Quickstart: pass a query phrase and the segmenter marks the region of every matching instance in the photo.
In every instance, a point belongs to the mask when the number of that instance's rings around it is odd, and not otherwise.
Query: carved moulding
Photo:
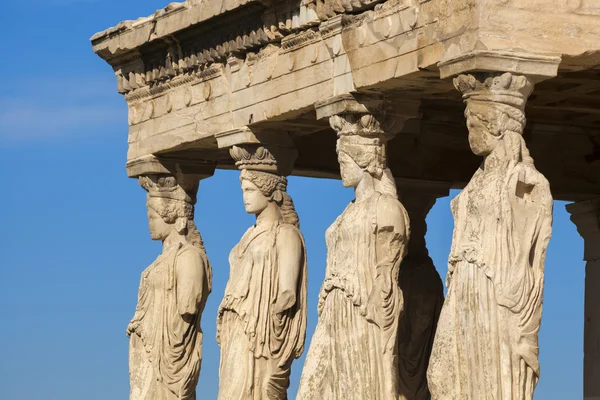
[[[398,280],[400,264],[406,252],[409,235],[409,221],[407,213],[398,199],[395,184],[387,165],[386,144],[399,120],[398,116],[385,113],[385,102],[380,99],[365,99],[364,103],[357,102],[354,95],[345,95],[317,105],[317,117],[328,117],[331,125],[338,135],[337,151],[343,185],[355,189],[356,198],[327,230],[326,239],[328,248],[326,277],[319,297],[319,320],[305,363],[297,398],[301,400],[316,399],[399,399],[401,395],[397,377],[400,373],[398,358],[398,330],[403,302]],[[376,114],[369,113],[367,105],[372,109],[379,109],[384,112]]]
[[[288,138],[273,145],[258,141],[257,137],[246,128],[222,134],[217,138],[220,147],[231,147],[230,153],[241,173],[240,178],[245,209],[249,213],[256,215],[256,224],[249,228],[240,241],[230,253],[230,277],[219,309],[217,323],[217,340],[221,348],[219,399],[281,400],[286,399],[292,362],[303,353],[306,330],[306,301],[307,279],[306,251],[303,237],[299,229],[299,219],[292,200],[287,191],[287,174],[291,173],[296,154],[296,149],[278,145],[292,140]],[[279,135],[271,135],[275,141]]]
[[[291,175],[298,152],[291,137],[286,133],[253,130],[247,127],[244,127],[218,133],[215,136],[219,148],[230,148],[232,157],[236,162],[236,166],[241,169],[242,166],[248,167],[248,165],[255,164],[257,169],[285,176]]]
[[[386,0],[308,0],[303,0],[300,6],[315,13],[318,18],[322,21],[325,21],[339,14],[349,14],[358,12],[373,8],[377,5],[385,1]]]
[[[541,321],[545,252],[551,235],[553,202],[548,181],[536,169],[522,136],[525,123],[525,105],[534,85],[526,76],[509,73],[479,73],[460,76],[454,80],[455,87],[462,92],[466,103],[466,115],[470,147],[475,154],[483,157],[483,163],[466,187],[451,203],[455,225],[446,283],[448,292],[440,317],[428,373],[429,386],[434,400],[465,398],[531,400],[539,378],[538,337]]]
[[[216,15],[200,23],[189,26],[185,25],[171,35],[158,38],[151,35],[146,42],[123,54],[113,56],[107,51],[105,42],[117,41],[116,36],[130,37],[132,32],[141,28],[139,23],[128,21],[120,24],[117,28],[96,34],[91,40],[95,50],[113,66],[117,80],[117,87],[120,94],[135,93],[138,89],[159,87],[178,79],[188,80],[215,65],[225,65],[230,58],[243,59],[246,54],[258,52],[269,44],[278,42],[287,36],[297,32],[307,30],[320,22],[313,9],[288,2],[276,3],[266,6],[255,2],[243,10],[231,10],[226,14]],[[192,13],[187,3],[177,7],[180,12]],[[142,23],[149,23],[156,15]],[[150,42],[154,46],[147,46]]]
[[[202,331],[200,327],[201,316],[212,285],[212,272],[201,237],[193,220],[199,180],[213,174],[207,169],[199,170],[195,167],[190,168],[175,161],[161,161],[152,155],[128,163],[128,175],[138,178],[141,185],[147,192],[148,219],[152,239],[163,241],[162,253],[142,274],[135,314],[127,328],[127,334],[130,338],[129,362],[130,376],[130,400],[192,400],[196,398],[196,387],[199,377],[202,355]],[[196,174],[187,174],[182,171],[191,169]]]

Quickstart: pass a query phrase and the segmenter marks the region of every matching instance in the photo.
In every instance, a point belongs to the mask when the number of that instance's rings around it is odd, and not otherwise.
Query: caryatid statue
[[[188,178],[182,174],[178,176],[162,174],[138,177],[140,183],[147,192],[147,207],[151,239],[163,241],[163,253],[142,273],[136,312],[127,329],[127,335],[131,337],[129,358],[130,370],[130,400],[195,400],[202,356],[202,333],[200,321],[207,297],[211,290],[211,269],[201,237],[193,221],[198,179]]]
[[[393,176],[387,166],[386,153],[387,136],[378,119],[369,114],[343,114],[330,117],[331,126],[338,133],[337,150],[343,186],[354,188],[356,199],[352,201],[326,232],[327,254],[326,277],[321,289],[318,306],[319,319],[306,359],[297,400],[331,399],[358,400],[388,400],[401,398],[399,379],[398,333],[403,303],[399,282],[400,265],[406,253],[409,236],[409,218],[398,198]]]
[[[241,171],[240,178],[244,205],[247,212],[256,215],[256,223],[250,227],[230,253],[230,276],[218,314],[217,339],[221,347],[219,400],[286,400],[292,362],[302,354],[304,348],[307,309],[306,304],[307,278],[306,253],[304,240],[299,228],[299,221],[292,199],[286,191],[287,179],[280,171],[278,164],[289,161],[274,156],[266,147],[254,145],[242,145],[231,148],[231,154]]]
[[[538,337],[541,321],[545,255],[551,232],[553,202],[548,181],[535,167],[522,136],[526,120],[524,108],[533,86],[526,77],[506,74],[462,75],[455,79],[454,84],[464,95],[470,147],[475,154],[483,157],[483,162],[463,191],[451,203],[455,224],[446,284],[448,292],[440,317],[428,372],[429,386],[434,400],[492,399],[497,400],[531,400],[540,374],[538,358]]]

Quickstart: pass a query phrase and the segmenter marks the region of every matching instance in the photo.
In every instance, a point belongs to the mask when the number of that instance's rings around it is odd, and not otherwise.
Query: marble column
[[[600,199],[593,200],[583,201],[567,205],[567,210],[571,215],[571,219],[577,227],[578,231],[584,240],[584,260],[586,261],[585,298],[584,341],[584,400],[600,400],[600,275]]]
[[[399,358],[402,372],[400,376],[401,392],[407,400],[429,400],[430,396],[426,375],[440,312],[444,301],[443,284],[428,251],[425,237],[427,230],[426,217],[438,198],[449,195],[449,186],[445,184],[409,183],[397,179],[400,200],[407,210],[410,220],[410,240],[408,244],[408,252],[401,265],[399,283],[403,294],[404,306],[399,328]]]
[[[245,128],[219,135],[217,139],[220,147],[230,147],[230,153],[240,171],[240,180],[244,207],[247,212],[256,216],[256,223],[250,227],[230,254],[230,275],[218,313],[217,326],[217,339],[221,349],[219,399],[284,400],[288,398],[287,393],[292,364],[303,353],[306,331],[307,303],[307,264],[305,243],[300,229],[300,222],[291,197],[287,192],[287,177],[291,172],[297,153],[287,133],[258,133]]]
[[[540,375],[538,335],[541,323],[545,255],[551,232],[553,202],[548,181],[536,168],[522,136],[525,124],[525,104],[533,89],[533,83],[527,76],[510,73],[487,73],[462,74],[454,80],[455,87],[462,92],[465,102],[469,144],[473,153],[483,158],[483,162],[463,191],[451,202],[455,224],[446,283],[448,291],[439,320],[428,372],[428,381],[433,400],[491,399],[531,400]]]
[[[127,166],[130,177],[137,177],[141,185],[147,192],[147,206],[150,235],[153,240],[159,240],[163,243],[162,254],[142,273],[136,310],[127,328],[127,334],[130,338],[129,360],[130,378],[130,400],[196,400],[196,387],[199,377],[202,358],[202,331],[200,323],[206,300],[211,290],[212,276],[211,267],[199,232],[194,222],[194,208],[200,179],[213,175],[214,165],[191,165],[173,160],[160,160],[152,155],[129,162]]]

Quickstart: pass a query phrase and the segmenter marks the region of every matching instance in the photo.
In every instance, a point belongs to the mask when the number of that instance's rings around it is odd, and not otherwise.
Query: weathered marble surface
[[[276,161],[268,150],[262,147],[250,152],[243,147],[234,146],[231,153],[242,171],[240,177],[244,203],[247,212],[256,215],[256,224],[248,230],[230,253],[230,276],[218,314],[218,341],[221,347],[219,400],[286,400],[292,361],[303,353],[306,330],[306,301],[307,279],[306,251],[303,237],[299,229],[299,221],[292,199],[286,191],[288,179],[276,173]]]
[[[127,335],[131,338],[129,359],[130,375],[130,400],[195,400],[202,358],[202,331],[200,325],[201,315],[211,288],[212,273],[200,235],[193,221],[194,207],[198,181],[186,182],[184,176],[154,175],[139,177],[141,185],[148,191],[148,215],[151,237],[163,242],[163,252],[142,274],[136,311],[127,329]]]
[[[319,319],[306,360],[299,387],[298,400],[326,399],[398,399],[400,393],[399,380],[398,329],[403,302],[398,280],[400,264],[405,254],[409,235],[409,221],[407,213],[398,199],[395,184],[386,163],[385,136],[378,121],[371,115],[346,115],[331,117],[330,122],[339,135],[337,147],[343,185],[355,189],[356,198],[327,231],[326,236],[328,250],[326,275],[319,298]]]
[[[467,186],[451,203],[455,225],[446,283],[448,292],[440,317],[428,373],[429,386],[434,400],[480,399],[531,400],[540,375],[538,337],[541,322],[545,256],[551,232],[553,202],[548,182],[537,170],[521,135],[525,124],[524,106],[533,87],[527,77],[505,74],[460,75],[454,83],[463,94],[467,104],[465,114],[469,131],[469,141],[472,151],[485,159]]]
[[[396,177],[450,182],[454,187],[464,187],[477,164],[463,139],[465,127],[460,120],[462,107],[450,84],[450,77],[471,71],[505,71],[532,76],[538,81],[555,77],[539,86],[529,106],[530,125],[527,133],[537,166],[551,182],[555,199],[576,200],[600,195],[600,162],[585,160],[596,148],[600,53],[600,10],[592,0],[555,1],[547,0],[359,0],[341,3],[336,0],[314,0],[269,2],[254,0],[210,0],[173,3],[149,16],[133,21],[126,21],[92,37],[93,50],[109,64],[115,73],[118,91],[126,97],[129,113],[128,161],[133,161],[150,154],[164,154],[217,162],[220,168],[231,168],[231,159],[214,145],[216,136],[229,130],[247,127],[293,134],[301,153],[295,174],[314,177],[339,177],[325,122],[314,119],[314,104],[338,95],[354,93],[378,93],[391,99],[400,113],[407,98],[424,103],[417,123],[407,124],[405,141],[396,139],[389,166]],[[557,147],[566,148],[564,152],[551,151]]]

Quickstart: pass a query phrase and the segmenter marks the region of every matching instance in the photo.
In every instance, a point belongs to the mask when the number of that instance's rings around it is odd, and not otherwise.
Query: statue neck
[[[499,141],[494,148],[491,153],[484,157],[483,168],[484,166],[484,171],[489,172],[497,170],[506,168],[506,166],[510,161],[503,142]]]
[[[164,241],[163,239],[163,253],[165,253],[171,249],[171,248],[180,244],[185,244],[187,243],[187,239],[185,235],[182,235],[174,229],[173,229],[169,235]]]
[[[374,179],[369,173],[365,171],[363,177],[355,189],[355,193],[356,201],[359,202],[367,199],[372,196],[375,191],[374,184]]]
[[[274,202],[269,202],[266,208],[256,215],[256,222],[255,226],[260,226],[274,223],[274,222],[282,220],[282,215],[278,206]]]

